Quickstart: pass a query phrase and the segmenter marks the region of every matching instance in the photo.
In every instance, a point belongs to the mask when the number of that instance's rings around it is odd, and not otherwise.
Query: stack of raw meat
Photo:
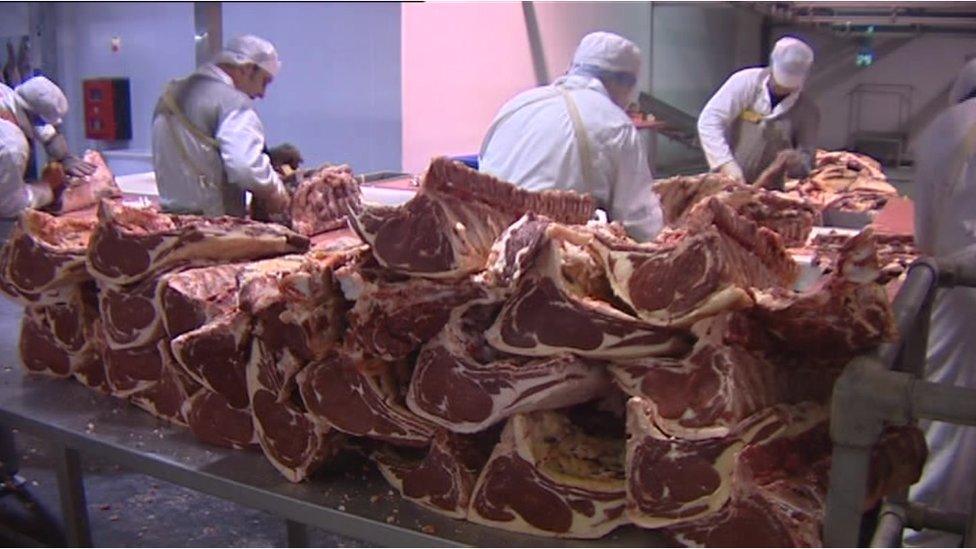
[[[286,178],[286,187],[291,197],[290,204],[286,212],[278,214],[269,214],[259,199],[252,202],[252,218],[256,220],[276,222],[291,228],[301,234],[308,236],[347,227],[347,215],[350,210],[358,208],[362,198],[359,182],[348,165],[327,165],[317,169],[297,172],[290,178]]]
[[[666,225],[680,225],[685,215],[697,204],[707,197],[718,196],[729,203],[742,215],[780,234],[789,248],[804,245],[813,226],[822,224],[821,214],[828,210],[875,214],[898,192],[888,182],[877,161],[860,154],[843,151],[828,152],[818,149],[815,168],[806,179],[786,181],[786,192],[766,190],[754,185],[742,184],[716,173],[672,177],[655,182],[654,188],[660,198]]]
[[[677,176],[657,181],[653,188],[660,198],[666,226],[682,227],[698,204],[713,196],[733,208],[736,212],[752,221],[777,233],[788,247],[803,245],[807,239],[813,227],[822,224],[820,210],[812,202],[784,192],[769,190],[743,184],[717,173],[708,173],[695,176]]]
[[[845,151],[829,151],[818,150],[816,154],[815,167],[806,179],[787,183],[787,189],[790,193],[810,201],[823,211],[828,209],[859,213],[876,212],[882,208],[890,198],[897,196],[897,190],[888,183],[879,163],[868,156]]]
[[[898,278],[907,271],[908,267],[921,255],[915,244],[913,235],[880,233],[874,231],[869,227],[862,232],[869,232],[870,237],[876,240],[879,260],[882,267],[882,278],[878,282],[883,283],[887,280]],[[841,249],[854,237],[846,233],[834,232],[828,232],[816,236],[810,240],[809,247],[814,253],[813,264],[828,272],[836,267]]]
[[[58,215],[85,209],[97,205],[102,198],[118,198],[122,196],[122,191],[117,185],[114,177],[100,152],[93,150],[88,150],[84,153],[83,160],[95,166],[95,172],[89,176],[79,177],[68,176],[60,162],[52,162],[46,165],[42,173],[42,179],[53,187],[59,189],[55,194],[55,201],[44,210]]]
[[[880,270],[873,239],[854,238],[838,250],[835,270],[804,294],[792,291],[797,269],[777,231],[756,221],[758,205],[717,195],[699,201],[682,214],[682,222],[648,244],[636,244],[618,226],[593,223],[593,199],[563,192],[530,193],[443,158],[431,163],[417,196],[401,207],[351,205],[351,224],[362,240],[321,241],[309,249],[308,239],[278,226],[222,218],[211,220],[103,204],[98,219],[70,220],[30,213],[0,258],[2,290],[28,304],[21,347],[28,370],[78,378],[190,429],[202,440],[233,447],[259,446],[272,464],[293,482],[308,478],[342,448],[356,447],[375,462],[386,479],[405,497],[439,513],[509,530],[556,537],[597,538],[626,523],[661,530],[677,543],[737,545],[818,545],[830,452],[826,404],[834,380],[846,361],[893,336],[891,309],[875,278]],[[925,456],[924,441],[914,427],[890,428],[874,455],[868,505],[917,477]],[[61,307],[83,312],[63,328]],[[58,223],[88,223],[68,236]]]

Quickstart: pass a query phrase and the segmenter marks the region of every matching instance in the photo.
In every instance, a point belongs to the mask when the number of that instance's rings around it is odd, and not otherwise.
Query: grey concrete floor
[[[281,547],[287,545],[284,521],[262,511],[255,510],[197,492],[148,476],[132,472],[99,458],[83,456],[87,501],[94,543],[101,547],[157,547],[162,546],[185,547]],[[50,450],[46,442],[25,432],[17,432],[16,439],[21,461],[19,474],[27,480],[26,488],[54,517],[60,517],[56,472]],[[354,539],[340,537],[318,529],[310,529],[309,539],[312,546],[364,547],[368,546]],[[9,523],[18,520],[6,513],[7,526],[15,529],[21,525]],[[17,503],[9,497],[3,499],[5,509]],[[6,541],[12,545],[15,540],[6,539],[0,534],[0,543]]]

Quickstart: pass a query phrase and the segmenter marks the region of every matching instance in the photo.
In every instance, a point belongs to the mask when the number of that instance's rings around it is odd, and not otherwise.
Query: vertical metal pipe
[[[902,370],[911,374],[918,379],[924,378],[932,311],[934,299],[937,289],[933,287],[929,292],[925,302],[920,311],[914,327],[906,336],[905,344],[902,353]]]
[[[57,475],[63,520],[65,524],[69,546],[78,547],[93,547],[84,486],[82,470],[78,450],[62,446],[57,451]]]
[[[869,470],[870,447],[853,447],[835,443],[832,458],[823,534],[825,547],[852,547],[857,546],[862,514],[862,510]]]
[[[542,44],[540,31],[533,2],[527,1],[521,3],[527,31],[529,44],[537,86],[544,86],[549,84],[549,75],[545,59],[544,49]]]
[[[197,65],[210,61],[221,49],[223,45],[222,20],[222,2],[194,2],[194,19],[196,54],[196,61]]]
[[[19,456],[16,446],[16,442],[13,431],[5,425],[0,425],[0,477],[14,477],[19,471]]]

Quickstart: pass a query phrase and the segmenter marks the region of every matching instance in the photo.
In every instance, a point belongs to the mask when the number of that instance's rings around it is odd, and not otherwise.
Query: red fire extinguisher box
[[[99,78],[83,80],[85,131],[86,139],[114,141],[132,139],[132,133],[129,80],[125,78]]]

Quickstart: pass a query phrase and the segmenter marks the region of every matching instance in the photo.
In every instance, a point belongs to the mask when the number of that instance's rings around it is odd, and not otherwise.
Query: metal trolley
[[[871,452],[885,424],[905,424],[916,419],[936,420],[965,425],[976,425],[976,390],[923,381],[932,304],[937,289],[957,286],[976,287],[976,245],[955,254],[942,258],[923,258],[913,263],[893,305],[899,337],[897,341],[882,345],[873,353],[857,357],[849,363],[835,385],[832,402],[830,431],[834,445],[824,528],[825,546],[855,546],[858,541]],[[968,516],[955,510],[936,509],[908,502],[907,491],[884,500],[871,547],[900,547],[903,528],[930,528],[964,535],[964,546],[976,545],[976,512]]]

